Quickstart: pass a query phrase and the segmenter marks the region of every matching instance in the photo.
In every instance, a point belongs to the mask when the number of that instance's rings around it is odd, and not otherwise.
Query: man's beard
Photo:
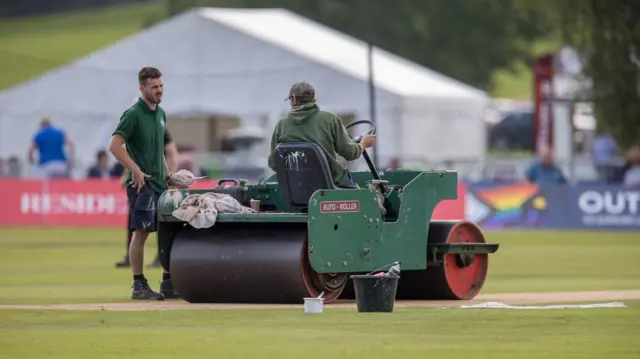
[[[152,95],[148,94],[145,96],[148,101],[155,104],[159,104],[161,103],[161,99],[160,98],[154,99],[154,97]]]

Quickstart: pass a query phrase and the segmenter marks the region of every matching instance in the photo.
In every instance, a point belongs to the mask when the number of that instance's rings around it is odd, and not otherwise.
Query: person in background
[[[600,180],[607,181],[612,180],[613,174],[613,161],[617,151],[617,146],[615,141],[609,132],[601,131],[594,140],[590,149],[591,158],[598,174]]]
[[[169,174],[177,172],[179,161],[179,154],[177,148],[177,146],[170,135],[168,130],[165,129],[164,141],[165,145],[165,158],[167,158],[167,164],[169,168]],[[160,249],[159,242],[157,241],[157,254],[155,260],[148,267],[161,267],[160,257],[159,259]]]
[[[167,164],[171,173],[173,173],[177,171],[179,160],[179,154],[175,143],[167,130],[165,129],[164,141],[165,145],[165,155],[167,159]],[[130,222],[126,225],[128,230],[127,237],[127,250],[125,256],[121,261],[116,263],[116,267],[130,267],[130,260],[128,252],[131,242],[133,234],[133,229],[130,228]],[[158,242],[158,250],[156,258],[148,267],[161,267],[159,256],[160,247]],[[123,170],[120,176],[121,181],[124,187],[129,172],[123,168]],[[115,165],[111,174],[114,175]]]
[[[626,174],[632,166],[630,162],[630,158],[633,157],[633,153],[638,150],[639,146],[631,146],[627,151],[625,161],[623,165],[618,167],[615,172],[612,182],[617,184],[621,184],[624,182],[624,178]]]
[[[542,149],[540,156],[540,160],[531,165],[526,172],[526,179],[530,182],[540,184],[563,184],[567,182],[560,168],[555,164],[551,150],[547,149]]]
[[[115,179],[122,179],[123,176],[126,172],[126,168],[120,162],[116,161],[110,170],[110,176]]]
[[[176,143],[171,136],[168,130],[165,130],[164,142],[165,144],[165,156],[167,159],[167,163],[169,167],[171,173],[177,172],[180,158]]]
[[[87,174],[87,178],[96,179],[107,179],[112,178],[108,166],[108,160],[107,153],[104,149],[97,152],[97,160],[96,164],[89,169]]]
[[[49,118],[44,118],[41,122],[41,128],[33,137],[28,153],[28,158],[31,164],[35,164],[34,154],[37,150],[39,156],[38,161],[38,165],[41,170],[45,178],[70,178],[70,171],[73,167],[74,147],[72,142],[63,130],[54,126]],[[65,154],[64,148],[66,144],[69,154]]]
[[[628,161],[626,170],[624,174],[623,183],[626,187],[640,188],[640,146],[634,146],[629,149],[627,157]]]
[[[5,172],[4,176],[6,177],[13,178],[21,178],[22,176],[22,170],[20,161],[17,156],[10,156],[6,161],[5,168]]]

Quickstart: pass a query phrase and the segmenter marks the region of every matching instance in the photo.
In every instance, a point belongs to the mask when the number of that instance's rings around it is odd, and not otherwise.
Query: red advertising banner
[[[122,187],[119,180],[84,180],[80,181],[66,180],[49,181],[0,179],[0,197],[3,203],[0,218],[0,226],[40,226],[63,227],[112,227],[121,228],[125,226],[127,222],[128,204],[126,192]],[[216,184],[212,181],[197,181],[192,188],[213,188]]]
[[[118,180],[83,180],[79,181],[67,180],[48,181],[0,179],[0,198],[2,198],[2,209],[0,217],[0,226],[26,226],[123,228],[127,224],[128,203],[125,191]],[[463,219],[465,215],[464,202],[466,188],[465,184],[459,184],[458,199],[444,201],[438,205],[434,215],[434,219]],[[197,189],[215,188],[216,181],[197,181],[192,188]]]
[[[432,220],[464,220],[466,215],[465,210],[467,187],[465,183],[459,182],[457,191],[458,197],[454,200],[446,200],[439,203],[436,207],[432,216]]]
[[[18,211],[12,211],[8,217],[13,219],[10,223],[23,223],[28,225],[67,226],[98,227],[126,226],[127,201],[126,194],[117,181],[104,181],[88,180],[83,182],[63,181],[28,181],[29,186],[20,191],[16,191],[24,182],[20,181],[2,186],[16,193],[13,195],[18,197],[19,203]],[[16,209],[12,205],[10,209]]]

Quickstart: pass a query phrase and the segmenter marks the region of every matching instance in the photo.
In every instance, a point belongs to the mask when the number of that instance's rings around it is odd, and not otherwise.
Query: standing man
[[[165,129],[164,139],[164,143],[165,157],[169,161],[166,161],[168,166],[168,174],[174,173],[177,171],[179,162],[179,154],[175,143],[167,130]],[[157,250],[156,259],[148,267],[161,267],[160,256],[160,246],[159,241],[156,241],[157,245]],[[164,297],[173,297],[175,296],[168,293]]]
[[[177,172],[179,160],[179,154],[175,143],[167,130],[165,130],[164,140],[165,148],[165,157],[168,157],[169,173]],[[131,218],[131,214],[129,214],[127,228],[127,251],[122,261],[116,263],[116,267],[130,267],[129,248],[131,244],[133,233],[130,220]],[[158,253],[154,262],[149,265],[151,267],[161,267],[159,256],[160,248],[158,242]],[[125,169],[121,177],[122,183],[125,189],[127,188],[126,181],[129,172]]]
[[[53,178],[69,178],[71,168],[73,167],[74,147],[72,142],[63,130],[54,126],[49,118],[42,118],[40,129],[34,136],[31,143],[28,154],[28,159],[31,164],[35,164],[34,153],[38,151],[38,164],[42,172],[43,177],[48,179]],[[68,151],[68,157],[64,150],[66,144]]]
[[[155,67],[144,67],[139,72],[138,77],[141,96],[137,102],[124,112],[110,140],[109,149],[116,159],[128,169],[126,184],[130,210],[130,228],[134,229],[129,254],[133,276],[133,288],[132,299],[143,300],[165,300],[163,293],[173,294],[173,287],[169,273],[165,271],[159,294],[153,291],[143,273],[144,245],[149,233],[157,231],[157,202],[161,193],[167,189],[166,180],[168,169],[164,156],[164,140],[166,113],[160,106],[163,90],[162,73]],[[122,146],[126,144],[126,149]]]

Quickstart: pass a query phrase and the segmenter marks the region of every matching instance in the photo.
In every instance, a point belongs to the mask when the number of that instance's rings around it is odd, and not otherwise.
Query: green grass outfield
[[[352,308],[327,308],[321,315],[305,315],[301,307],[292,309],[221,309],[125,311],[85,311],[0,309],[0,358],[182,358],[358,358],[519,358],[640,358],[640,301],[624,301],[628,308],[576,310],[489,310],[446,308],[396,308],[395,313],[363,314]],[[129,302],[131,278],[129,269],[115,269],[113,263],[124,255],[124,230],[38,229],[0,229],[0,300],[1,304],[104,302]],[[489,241],[502,243],[500,250],[491,256],[489,279],[483,293],[626,289],[640,289],[640,237],[636,233],[587,232],[506,231],[486,233]],[[157,290],[161,271],[153,268],[147,273]],[[146,246],[147,253],[153,253],[156,244],[153,239]],[[147,254],[147,262],[153,260],[153,254]]]
[[[125,254],[125,231],[109,229],[95,230],[71,229],[0,229],[0,303],[11,304],[42,303],[115,302],[126,301],[130,295],[131,273],[129,269],[116,269],[113,264]],[[487,241],[501,243],[500,251],[490,256],[489,275],[483,293],[532,292],[547,292],[593,290],[640,289],[640,234],[631,232],[561,232],[539,231],[486,232]],[[146,270],[146,274],[154,288],[158,288],[162,270],[155,268]],[[155,254],[155,235],[146,245],[146,261],[153,261]]]
[[[0,358],[23,359],[58,358],[62,359],[113,358],[160,359],[164,358],[199,359],[270,358],[289,359],[386,359],[393,358],[412,359],[489,358],[493,359],[562,358],[638,358],[640,354],[640,302],[634,302],[627,308],[552,311],[525,311],[458,309],[399,309],[391,313],[361,313],[348,309],[331,309],[319,315],[306,315],[300,310],[265,310],[261,309],[121,312],[102,311],[0,310]]]

